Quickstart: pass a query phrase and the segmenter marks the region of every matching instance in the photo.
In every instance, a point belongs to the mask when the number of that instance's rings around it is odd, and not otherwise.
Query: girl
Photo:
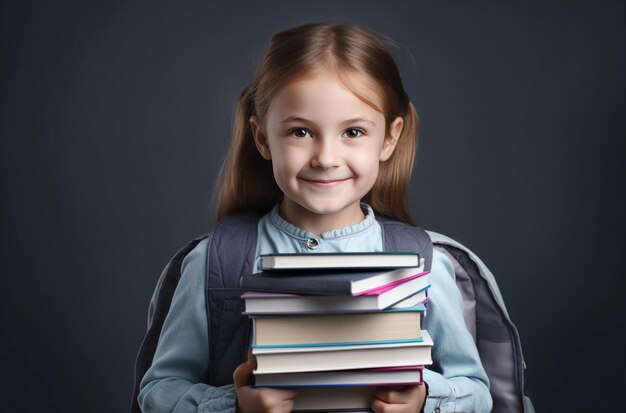
[[[244,90],[236,109],[234,134],[219,183],[216,213],[218,221],[236,211],[250,211],[258,215],[256,255],[271,253],[361,251],[382,251],[382,230],[374,215],[381,214],[414,224],[404,204],[416,150],[418,117],[403,87],[396,65],[380,37],[357,24],[320,22],[303,25],[274,34],[252,85]],[[204,240],[183,261],[182,274],[160,336],[153,362],[142,380],[138,400],[143,412],[201,412],[218,411],[263,412],[289,412],[297,391],[249,387],[248,382],[256,363],[253,357],[235,369],[231,386],[213,386],[204,383],[209,356],[205,289],[206,245]],[[378,389],[370,407],[377,412],[490,411],[491,403],[487,379],[472,338],[463,322],[461,298],[454,282],[454,271],[447,257],[435,251],[433,255],[429,310],[424,325],[434,339],[433,358],[434,364],[424,371],[424,385]]]

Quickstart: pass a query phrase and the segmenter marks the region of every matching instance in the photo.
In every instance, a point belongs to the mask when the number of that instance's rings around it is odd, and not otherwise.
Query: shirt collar
[[[370,228],[376,222],[373,209],[368,204],[361,202],[360,206],[366,217],[362,221],[356,224],[324,232],[318,236],[312,232],[300,228],[286,221],[279,213],[279,204],[276,204],[270,212],[270,221],[276,228],[285,233],[294,237],[302,239],[319,238],[329,240],[356,235]]]

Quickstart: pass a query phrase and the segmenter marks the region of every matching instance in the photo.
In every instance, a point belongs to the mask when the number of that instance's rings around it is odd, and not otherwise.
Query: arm
[[[172,299],[171,307],[165,320],[152,365],[142,379],[138,401],[143,412],[185,413],[190,412],[235,412],[235,392],[234,385],[215,387],[204,383],[209,360],[205,286],[206,254],[208,240],[203,240],[188,255],[183,261],[180,281]]]
[[[424,369],[424,380],[429,388],[423,412],[429,413],[439,408],[441,412],[489,412],[492,407],[492,400],[489,391],[489,381],[480,360],[473,338],[465,326],[462,310],[462,299],[455,283],[452,262],[443,254],[434,250],[431,272],[431,284],[427,314],[424,320],[425,327],[433,338],[433,356],[434,364],[428,369]]]

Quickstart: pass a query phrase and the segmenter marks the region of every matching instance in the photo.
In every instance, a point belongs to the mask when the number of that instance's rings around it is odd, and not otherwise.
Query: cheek
[[[306,163],[306,154],[302,151],[294,150],[290,150],[282,148],[277,151],[277,156],[273,157],[276,168],[289,173],[296,173],[300,171]]]
[[[379,170],[379,166],[378,159],[376,159],[376,162],[372,163],[370,167],[369,167],[367,171],[369,184],[367,185],[373,186],[376,181],[378,174]]]
[[[281,188],[286,185],[295,178],[299,171],[298,164],[294,158],[288,154],[282,153],[278,156],[272,158],[272,165],[275,179]]]
[[[378,172],[379,166],[379,156],[377,153],[369,152],[367,153],[357,153],[352,156],[352,160],[353,170],[360,175],[365,176],[372,175],[376,176]]]

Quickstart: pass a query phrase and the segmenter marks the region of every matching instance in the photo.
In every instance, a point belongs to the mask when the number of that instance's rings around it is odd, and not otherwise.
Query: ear
[[[385,139],[380,155],[380,161],[385,161],[389,159],[393,152],[396,146],[403,128],[403,117],[397,117],[392,123],[390,127],[390,136]]]
[[[259,117],[254,114],[249,120],[252,132],[254,138],[255,144],[262,157],[267,160],[271,160],[271,152],[269,146],[268,140],[261,121]]]

